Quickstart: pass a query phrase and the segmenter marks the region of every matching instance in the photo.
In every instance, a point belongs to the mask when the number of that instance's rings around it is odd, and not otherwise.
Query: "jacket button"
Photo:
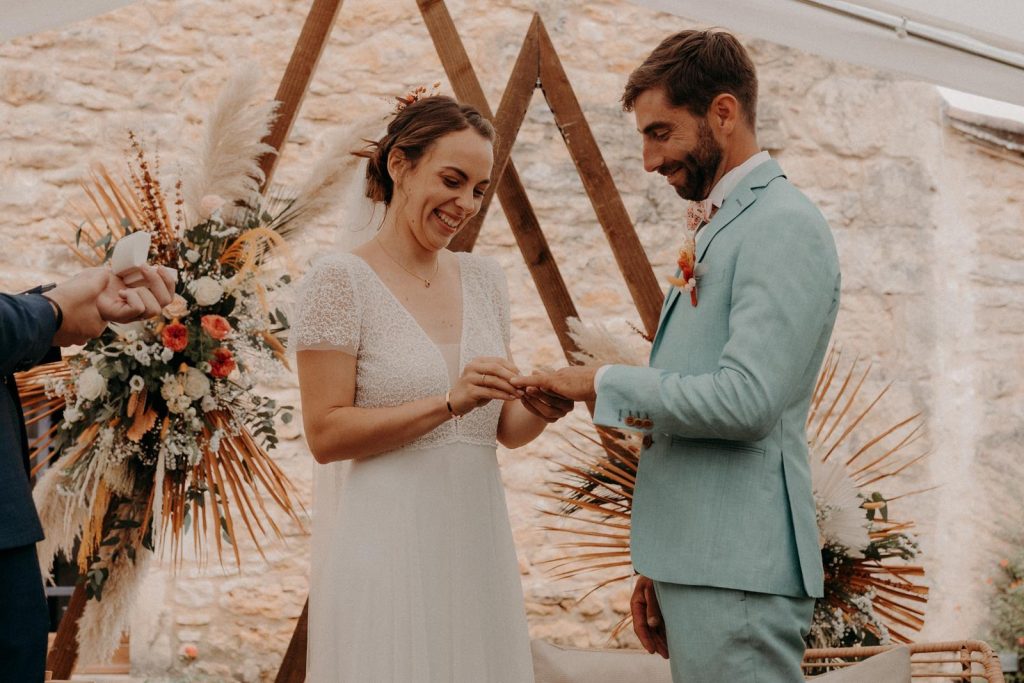
[[[642,441],[643,448],[648,449],[653,445],[653,437],[649,434],[645,434]]]
[[[652,420],[648,419],[644,419],[641,424],[642,429],[649,429],[653,428],[654,424]]]
[[[627,416],[624,421],[627,426],[635,426],[637,422],[636,418],[632,416]]]

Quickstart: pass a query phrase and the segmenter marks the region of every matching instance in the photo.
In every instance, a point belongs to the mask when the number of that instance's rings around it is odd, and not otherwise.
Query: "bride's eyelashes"
[[[446,186],[452,189],[457,189],[462,186],[464,181],[461,179],[442,175],[442,180]],[[486,188],[486,184],[481,184],[474,189],[474,197],[479,199],[484,196]]]

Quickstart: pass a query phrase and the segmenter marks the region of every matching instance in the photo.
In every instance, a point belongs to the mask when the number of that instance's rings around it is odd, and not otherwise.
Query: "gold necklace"
[[[389,253],[380,240],[375,239],[382,250],[392,261],[406,272],[424,283],[424,288],[429,288],[431,285],[431,280],[437,275],[439,267],[439,259],[437,260],[433,274],[430,277],[430,279],[425,278],[410,270]]]

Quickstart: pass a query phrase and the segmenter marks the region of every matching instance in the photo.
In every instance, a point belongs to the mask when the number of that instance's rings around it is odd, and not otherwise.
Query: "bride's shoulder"
[[[357,288],[355,283],[359,280],[357,273],[359,258],[351,253],[336,252],[318,257],[310,265],[303,276],[301,288],[305,290],[312,288],[324,288],[352,290]]]
[[[505,275],[503,270],[498,260],[491,256],[468,252],[460,252],[458,255],[462,264],[468,264],[473,271],[488,279],[504,281]]]

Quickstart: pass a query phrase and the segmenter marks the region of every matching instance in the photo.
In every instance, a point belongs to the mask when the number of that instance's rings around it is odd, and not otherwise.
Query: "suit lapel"
[[[747,208],[756,201],[758,195],[753,190],[765,188],[775,178],[785,175],[776,160],[770,160],[753,169],[727,197],[710,222],[701,230],[697,245],[697,263],[702,262],[711,243],[718,234]],[[661,313],[658,329],[651,350],[652,360],[662,339],[666,322],[679,297],[680,289],[673,286],[669,291]]]
[[[697,262],[702,261],[711,243],[718,234],[758,198],[754,191],[765,187],[776,178],[785,175],[776,161],[770,160],[753,169],[727,197],[708,225],[703,229],[697,247]]]

